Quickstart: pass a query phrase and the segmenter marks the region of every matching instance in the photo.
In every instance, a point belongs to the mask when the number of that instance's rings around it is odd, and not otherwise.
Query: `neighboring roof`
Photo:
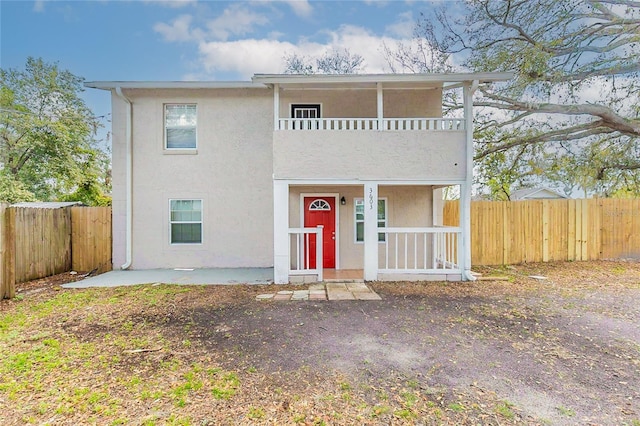
[[[534,199],[539,199],[560,198],[565,199],[570,198],[556,191],[547,188],[541,187],[543,188],[526,188],[513,191],[510,196],[511,200]]]
[[[76,205],[81,205],[82,202],[77,201],[75,202],[23,202],[12,204],[11,207],[25,207],[29,208],[50,209],[55,209],[68,207]]]
[[[514,74],[510,72],[500,73],[455,73],[405,74],[313,74],[309,75],[295,74],[255,74],[251,81],[91,81],[83,83],[85,87],[107,90],[111,90],[119,87],[123,89],[237,89],[241,88],[250,89],[263,89],[276,83],[293,87],[297,85],[306,86],[310,85],[321,86],[360,88],[375,88],[377,83],[383,83],[386,88],[398,88],[408,86],[412,88],[421,87],[457,87],[462,83],[476,80],[481,83],[510,80]]]
[[[248,81],[89,81],[84,83],[85,87],[107,90],[111,90],[119,87],[122,89],[236,89],[257,88],[266,89],[265,85]]]

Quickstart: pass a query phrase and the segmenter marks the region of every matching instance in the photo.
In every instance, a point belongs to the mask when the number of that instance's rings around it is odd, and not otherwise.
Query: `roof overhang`
[[[248,81],[90,81],[83,83],[85,87],[107,90],[112,90],[118,87],[122,89],[266,89],[265,84]]]
[[[475,81],[483,83],[512,80],[514,73],[510,72],[495,73],[440,73],[418,74],[315,74],[311,75],[291,74],[255,74],[251,81],[271,86],[278,83],[282,88],[301,89],[305,88],[358,89],[375,89],[380,82],[384,88],[409,88],[413,89],[426,88],[450,88],[459,87],[464,84]]]

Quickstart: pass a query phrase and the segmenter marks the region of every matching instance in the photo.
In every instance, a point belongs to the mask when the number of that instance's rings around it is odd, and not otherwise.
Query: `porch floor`
[[[364,282],[364,274],[362,269],[323,269],[323,277],[325,282],[333,282]]]

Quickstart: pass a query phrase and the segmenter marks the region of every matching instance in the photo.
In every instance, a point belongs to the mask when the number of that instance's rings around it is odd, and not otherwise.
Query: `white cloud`
[[[409,38],[412,36],[415,23],[412,12],[408,11],[398,15],[398,19],[393,23],[385,27],[385,32],[388,34],[399,37],[404,38]]]
[[[250,10],[243,6],[238,4],[233,4],[222,12],[222,14],[216,18],[208,22],[207,26],[211,35],[218,40],[227,40],[230,35],[244,35],[253,32],[255,26],[265,25],[269,22],[266,16],[262,15]]]
[[[247,39],[231,41],[204,41],[199,44],[200,61],[205,72],[215,77],[215,73],[226,72],[237,73],[241,79],[248,79],[255,73],[281,73],[284,69],[284,55],[294,53],[307,57],[316,58],[333,49],[349,49],[351,53],[359,54],[365,59],[365,73],[379,73],[388,71],[386,62],[382,54],[382,44],[394,45],[399,39],[378,36],[361,27],[351,26],[342,26],[336,30],[324,32],[329,41],[325,43],[313,42],[306,39],[301,39],[296,43],[271,39]],[[192,72],[189,77],[196,75]]]
[[[197,0],[144,0],[145,3],[150,3],[166,7],[175,8],[180,8],[188,6],[197,4]]]
[[[310,3],[306,0],[284,0],[291,8],[296,15],[302,17],[306,18],[310,17],[313,13],[313,8]]]
[[[43,0],[36,0],[34,3],[33,10],[34,12],[38,12],[39,13],[44,12],[45,6],[45,1]]]
[[[171,24],[161,23],[156,23],[153,28],[154,30],[162,35],[166,41],[187,41],[193,39],[194,37],[190,29],[192,19],[192,15],[182,15],[173,20]]]

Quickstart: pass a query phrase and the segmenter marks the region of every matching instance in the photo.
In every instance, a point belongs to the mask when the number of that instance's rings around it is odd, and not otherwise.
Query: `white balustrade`
[[[289,228],[289,243],[290,265],[289,275],[311,275],[316,274],[318,282],[323,280],[323,225],[318,227],[294,228]],[[311,243],[315,243],[315,253],[312,253],[311,247]],[[311,268],[311,260],[315,260],[315,268]]]
[[[330,130],[347,131],[370,130],[379,130],[378,118],[282,118],[278,120],[278,130]],[[465,123],[464,119],[456,118],[384,118],[382,121],[383,125],[381,130],[391,131],[406,130],[433,131],[461,131],[465,130]]]
[[[462,229],[458,227],[435,227],[413,228],[392,227],[383,228],[381,227],[377,230],[385,235],[383,259],[378,272],[383,273],[460,273],[458,244],[462,237]]]

